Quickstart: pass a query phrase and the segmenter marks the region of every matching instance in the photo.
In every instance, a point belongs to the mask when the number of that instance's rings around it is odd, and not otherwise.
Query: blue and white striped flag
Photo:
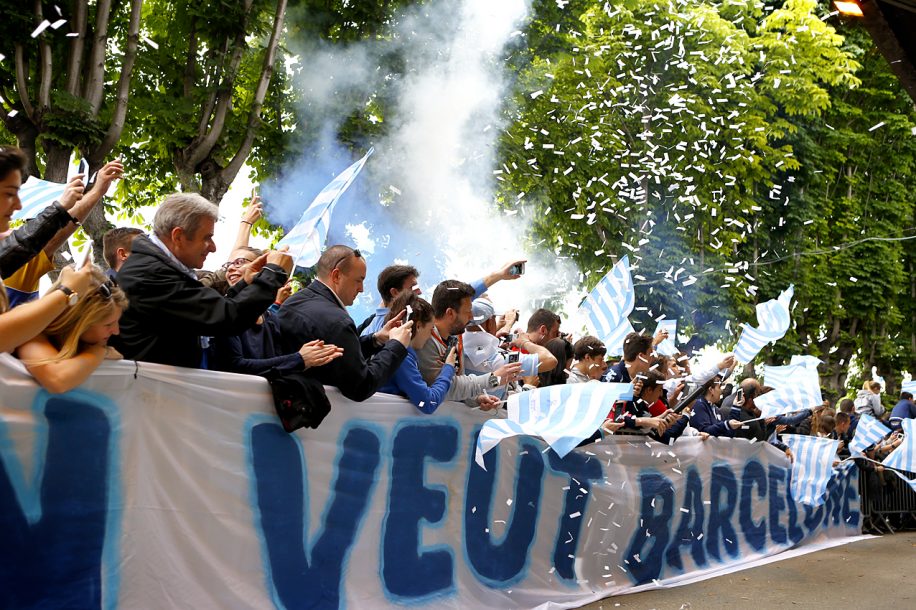
[[[736,358],[742,363],[750,363],[765,345],[773,343],[784,336],[790,325],[790,305],[794,290],[794,286],[790,285],[778,298],[756,305],[758,327],[753,327],[748,324],[742,324],[742,332],[734,351]]]
[[[760,411],[760,418],[773,417],[792,412],[816,407],[822,404],[823,400],[816,375],[813,380],[809,377],[802,378],[797,382],[793,382],[755,398],[753,403]]]
[[[877,443],[890,433],[890,430],[883,424],[871,415],[863,415],[857,424],[854,436],[850,443],[849,447],[851,455],[855,456],[863,453],[866,448]]]
[[[42,211],[60,198],[66,188],[66,184],[46,181],[30,175],[27,180],[20,188],[19,195],[22,205],[22,209],[15,212],[12,216],[13,220],[34,218]]]
[[[916,379],[910,379],[912,380],[903,383],[901,388],[901,392],[908,392],[916,396]]]
[[[673,356],[679,352],[675,344],[677,329],[677,320],[672,320],[664,319],[659,321],[655,333],[656,335],[664,330],[668,330],[668,338],[659,343],[656,349],[656,353],[666,356]]]
[[[359,173],[374,150],[370,148],[366,155],[339,174],[319,193],[304,212],[295,226],[278,242],[277,247],[287,246],[297,266],[308,267],[317,262],[324,248],[330,224],[330,217],[334,206]]]
[[[826,498],[827,485],[833,473],[833,465],[839,444],[839,440],[800,435],[782,435],[781,439],[791,450],[793,454],[791,490],[794,500],[812,506],[819,506],[823,504]]]
[[[793,356],[789,365],[781,366],[764,365],[764,385],[777,389],[794,384],[808,382],[818,383],[817,365],[822,361],[809,356]]]
[[[625,337],[634,330],[627,318],[635,307],[635,296],[629,268],[628,256],[625,255],[588,295],[580,307],[580,312],[586,319],[591,332],[606,345],[607,355],[614,356],[623,354],[623,345]]]
[[[587,383],[556,385],[510,395],[507,402],[508,418],[488,420],[482,427],[477,442],[476,463],[484,468],[483,455],[505,438],[521,435],[536,436],[546,441],[559,456],[563,457],[597,430],[607,417],[616,400],[632,400],[632,384],[593,382]]]
[[[904,434],[904,441],[884,459],[883,464],[888,467],[912,473],[916,472],[916,419],[906,418],[901,421],[901,429]]]

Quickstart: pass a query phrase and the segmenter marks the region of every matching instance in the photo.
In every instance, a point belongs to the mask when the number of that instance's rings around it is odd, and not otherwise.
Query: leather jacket
[[[8,278],[41,252],[54,236],[54,235],[74,219],[57,201],[0,241],[0,278]]]

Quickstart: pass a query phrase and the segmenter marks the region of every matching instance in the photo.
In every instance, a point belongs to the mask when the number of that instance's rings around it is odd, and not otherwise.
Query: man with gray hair
[[[216,250],[213,239],[215,224],[218,218],[218,207],[198,194],[178,193],[167,196],[157,209],[151,234],[138,236],[133,242],[132,253],[118,272],[118,281],[131,303],[120,320],[120,336],[112,342],[125,358],[195,368],[207,368],[203,358],[206,337],[239,334],[253,325],[261,314],[273,303],[276,292],[285,282],[292,267],[292,259],[283,252],[268,251],[246,267],[243,278],[225,297],[215,290],[201,284],[193,270],[202,267],[207,256]]]

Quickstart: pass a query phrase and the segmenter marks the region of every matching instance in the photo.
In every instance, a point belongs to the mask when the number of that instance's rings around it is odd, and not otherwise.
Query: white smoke
[[[469,281],[517,257],[529,257],[526,275],[520,281],[499,283],[490,293],[499,308],[518,307],[529,315],[535,304],[561,294],[568,303],[564,310],[572,314],[578,299],[578,273],[569,261],[557,261],[553,253],[538,253],[525,247],[529,226],[522,216],[500,213],[494,202],[497,140],[506,125],[511,95],[504,57],[513,42],[524,43],[521,30],[529,17],[529,0],[433,0],[395,18],[391,31],[375,40],[344,47],[327,46],[300,51],[301,85],[306,104],[304,111],[313,123],[336,127],[344,117],[357,110],[373,118],[372,104],[379,91],[391,99],[386,135],[371,142],[376,149],[364,175],[372,183],[380,201],[361,202],[365,213],[363,227],[354,233],[354,222],[349,223],[349,236],[357,240],[392,243],[408,253],[408,262],[422,269],[421,283],[428,287],[449,276]],[[400,78],[389,75],[383,67],[395,51],[405,67]],[[370,261],[370,276],[395,260],[389,255],[388,260]],[[369,293],[364,307],[379,297]]]

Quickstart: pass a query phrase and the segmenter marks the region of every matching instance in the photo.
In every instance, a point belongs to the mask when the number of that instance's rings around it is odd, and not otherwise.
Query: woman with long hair
[[[105,359],[120,359],[121,355],[115,350],[107,346],[108,339],[119,332],[118,322],[128,303],[123,291],[108,278],[101,269],[92,266],[90,287],[78,297],[77,302],[55,318],[41,333],[18,348],[16,354],[39,383],[52,393],[66,392],[82,384]],[[59,278],[50,291],[58,290]]]

